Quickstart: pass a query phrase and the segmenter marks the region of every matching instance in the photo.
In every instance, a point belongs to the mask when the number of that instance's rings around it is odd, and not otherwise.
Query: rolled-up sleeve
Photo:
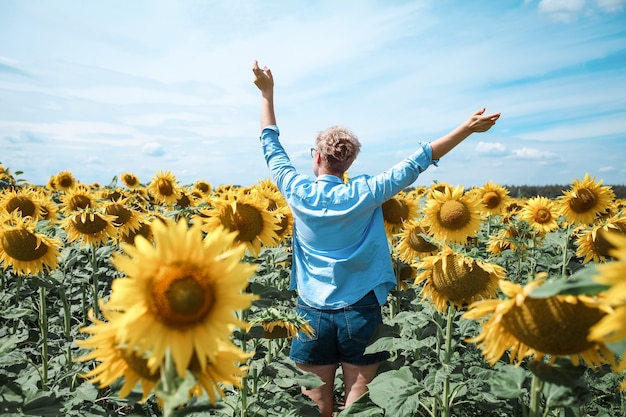
[[[368,184],[377,202],[381,204],[386,201],[405,188],[411,185],[419,176],[423,172],[431,165],[437,165],[438,160],[432,160],[432,148],[430,144],[423,142],[415,153],[405,159],[384,172],[369,179]]]
[[[270,170],[272,178],[281,192],[286,195],[292,181],[295,180],[298,174],[295,168],[292,164],[287,154],[279,140],[279,129],[274,124],[263,128],[260,139],[264,155],[267,165]]]

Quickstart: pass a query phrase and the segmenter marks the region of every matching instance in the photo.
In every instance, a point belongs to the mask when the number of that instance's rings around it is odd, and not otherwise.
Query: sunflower
[[[119,234],[127,235],[140,228],[140,225],[143,217],[141,213],[129,207],[127,203],[127,198],[119,201],[109,203],[103,207],[103,212],[107,215],[116,216],[116,219],[112,221],[113,226],[117,228]]]
[[[480,210],[480,202],[464,194],[464,190],[461,186],[453,188],[449,186],[445,186],[443,192],[436,189],[432,189],[427,200],[426,206],[424,209],[424,222],[428,225],[430,232],[436,239],[452,243],[462,243],[466,242],[467,238],[475,236],[479,230],[481,225]]]
[[[505,269],[498,265],[474,259],[463,254],[454,252],[450,247],[443,247],[438,255],[429,256],[414,265],[419,272],[414,282],[415,286],[423,282],[422,298],[429,298],[436,309],[441,312],[447,311],[448,303],[461,308],[465,305],[473,302],[478,299],[495,296],[498,286],[498,281],[504,278],[506,273]]]
[[[410,196],[405,192],[399,192],[396,196],[391,198],[382,204],[382,209],[385,228],[387,235],[390,238],[402,230],[404,226],[404,222],[411,220],[417,217],[419,213],[419,206],[417,200]]]
[[[123,242],[129,244],[134,244],[135,239],[137,236],[141,236],[148,241],[152,243],[153,236],[150,224],[149,222],[142,219],[136,229],[127,231],[126,233],[118,233],[118,237],[119,243]]]
[[[602,186],[602,180],[596,182],[595,177],[591,178],[587,173],[582,181],[578,180],[573,180],[573,184],[569,190],[564,192],[560,198],[561,208],[560,206],[561,213],[568,221],[574,224],[593,224],[598,216],[610,209],[615,198],[615,194],[610,186]]]
[[[428,238],[428,226],[421,221],[413,219],[405,223],[404,229],[397,235],[398,241],[396,248],[399,259],[409,264],[415,262],[417,258],[435,254],[438,250],[438,245],[430,242]]]
[[[94,208],[96,205],[96,199],[89,187],[82,184],[79,184],[71,188],[66,189],[64,194],[60,196],[60,210],[66,213],[69,213],[80,210]]]
[[[279,240],[283,240],[292,234],[293,226],[294,222],[293,215],[289,207],[281,207],[276,210],[272,212],[276,217],[276,224],[278,225],[278,229],[275,230]]]
[[[147,187],[149,194],[158,202],[165,205],[174,205],[181,197],[181,189],[175,176],[169,171],[158,171],[156,176],[152,177],[152,180]]]
[[[107,243],[108,239],[117,237],[117,231],[113,223],[117,220],[117,216],[102,213],[91,210],[77,210],[66,217],[61,223],[67,234],[67,238],[68,242],[76,242],[80,241],[87,246],[100,246]]]
[[[89,383],[98,383],[100,388],[108,387],[118,380],[123,379],[123,384],[118,394],[120,398],[126,398],[137,384],[141,383],[142,395],[140,403],[145,402],[154,390],[160,381],[161,369],[151,370],[148,366],[148,359],[133,349],[118,342],[116,322],[121,317],[121,313],[105,308],[101,311],[108,321],[101,321],[94,317],[91,310],[89,316],[92,325],[79,331],[93,335],[89,339],[76,341],[77,346],[93,350],[89,353],[75,360],[81,362],[92,360],[100,362],[94,369],[80,376],[87,379]],[[241,377],[246,375],[245,370],[236,364],[245,362],[251,356],[241,351],[230,343],[221,341],[215,355],[216,361],[202,367],[194,356],[189,368],[198,383],[190,390],[190,394],[201,396],[202,388],[206,391],[211,403],[215,403],[217,395],[224,397],[224,392],[219,385],[228,384],[241,387]]]
[[[429,190],[429,188],[424,186],[417,186],[406,193],[414,197],[417,201],[418,200],[427,194]]]
[[[206,181],[202,180],[197,180],[194,184],[192,190],[192,194],[197,194],[202,200],[202,198],[206,198],[210,196],[212,189],[212,188],[211,184]]]
[[[259,256],[261,244],[272,247],[279,243],[279,237],[277,233],[281,226],[277,224],[278,218],[264,207],[266,202],[251,195],[240,193],[236,200],[227,200],[217,199],[213,200],[214,208],[201,210],[199,218],[203,223],[203,230],[208,233],[220,225],[232,232],[237,232],[236,237],[237,241],[245,244],[253,256]]]
[[[551,200],[542,196],[538,196],[527,199],[518,215],[518,219],[528,222],[535,232],[546,233],[551,232],[559,227],[557,222],[558,214],[555,203]]]
[[[417,271],[414,266],[409,263],[406,263],[399,259],[394,257],[392,260],[393,262],[396,279],[396,288],[402,291],[406,291],[410,288],[409,284],[414,282],[417,275]]]
[[[262,325],[264,332],[264,338],[268,339],[289,338],[293,338],[300,332],[309,337],[313,337],[315,333],[313,329],[305,318],[294,312],[282,312],[275,308],[270,308],[265,310],[259,315],[249,320],[247,332],[255,325]]]
[[[23,218],[14,212],[0,226],[0,263],[5,270],[11,266],[16,274],[34,274],[43,272],[47,269],[52,270],[56,268],[61,252],[62,242],[57,239],[51,238],[43,234],[35,232],[36,220],[30,217]]]
[[[59,208],[56,202],[44,191],[41,188],[38,193],[37,200],[39,207],[39,219],[55,223],[58,221],[58,214]]]
[[[198,384],[190,391],[200,398],[202,389],[206,392],[210,402],[215,403],[218,397],[226,397],[222,387],[228,385],[240,388],[242,387],[242,378],[247,375],[247,367],[237,365],[240,363],[245,363],[252,355],[242,351],[230,343],[222,340],[218,340],[218,348],[215,354],[215,360],[202,367],[198,365],[197,359],[194,355],[190,368]]]
[[[255,185],[251,188],[252,192],[267,200],[267,210],[272,211],[279,209],[281,207],[288,206],[286,201],[277,187],[271,180],[267,179],[262,181]]]
[[[603,262],[611,258],[610,252],[615,248],[612,243],[605,238],[606,234],[614,233],[626,235],[626,218],[620,216],[616,216],[606,221],[603,221],[590,227],[579,233],[576,239],[577,250],[576,255],[580,258],[584,258],[582,262],[585,263],[592,261],[596,263]]]
[[[138,177],[131,173],[127,172],[123,174],[122,174],[120,178],[121,182],[128,188],[130,189],[134,189],[140,187],[141,185]]]
[[[476,197],[481,201],[483,214],[492,215],[502,215],[512,197],[509,196],[509,190],[502,186],[489,181],[481,187],[476,189]]]
[[[506,280],[500,280],[500,288],[508,299],[481,300],[472,304],[462,318],[477,319],[492,315],[481,323],[482,333],[466,341],[477,344],[482,350],[486,360],[493,366],[510,348],[510,363],[517,361],[519,365],[525,357],[534,356],[535,361],[549,355],[551,364],[559,357],[569,356],[571,362],[577,366],[581,360],[592,366],[599,366],[605,363],[613,363],[612,354],[604,343],[588,340],[589,330],[607,314],[598,299],[581,295],[556,295],[544,298],[533,298],[530,293],[543,283],[544,274],[540,274],[535,281],[529,283],[524,287]]]
[[[6,213],[18,212],[23,217],[27,217],[29,216],[36,219],[40,216],[40,206],[38,203],[38,196],[36,192],[28,188],[20,188],[16,190],[6,190],[0,193],[0,209],[4,209]]]
[[[511,198],[505,206],[503,211],[502,220],[503,223],[507,223],[511,221],[516,218],[521,211],[524,206],[525,200],[518,198]]]
[[[126,398],[137,384],[141,382],[142,394],[141,402],[145,402],[160,380],[160,370],[151,371],[147,365],[147,359],[140,355],[135,351],[117,342],[117,328],[115,322],[122,314],[103,307],[101,311],[107,321],[101,321],[94,316],[92,310],[89,311],[89,319],[93,325],[81,329],[80,331],[91,335],[90,339],[74,341],[77,346],[93,350],[89,353],[76,359],[79,363],[96,359],[99,363],[95,368],[80,377],[88,378],[87,382],[94,384],[99,384],[99,388],[106,388],[122,377],[124,382],[118,394],[120,398]]]
[[[454,188],[451,184],[445,183],[440,183],[434,182],[436,183],[431,184],[426,193],[426,194],[428,198],[432,198],[433,196],[433,192],[437,191],[445,194],[449,191],[453,190]]]
[[[52,178],[50,182],[53,186],[55,191],[65,191],[70,189],[77,185],[78,181],[76,179],[70,171],[62,171]]]
[[[246,246],[235,244],[236,233],[230,233],[219,227],[213,228],[204,239],[200,224],[189,226],[184,218],[176,222],[170,219],[152,222],[154,244],[141,237],[136,237],[134,246],[123,244],[122,248],[127,256],[117,253],[113,254],[111,261],[116,268],[127,276],[113,281],[111,294],[108,303],[109,307],[124,313],[118,324],[120,339],[129,345],[137,347],[140,354],[149,353],[148,368],[154,372],[163,362],[167,348],[171,351],[178,375],[183,376],[194,354],[201,364],[214,362],[219,348],[218,341],[229,337],[234,326],[245,326],[243,322],[235,318],[235,311],[249,307],[254,296],[243,292],[256,266],[240,262]]]
[[[590,338],[610,342],[622,340],[626,340],[626,279],[623,278],[626,276],[626,235],[623,233],[619,233],[614,232],[607,232],[605,238],[611,245],[610,255],[616,260],[596,266],[597,274],[594,278],[595,281],[610,286],[603,294],[608,304],[616,308],[614,313],[608,315],[599,322],[592,330]],[[622,370],[626,365],[624,358],[622,361]]]
[[[100,201],[109,202],[117,202],[127,198],[127,190],[118,187],[114,188],[105,187],[94,191],[94,195],[96,196],[96,200]]]
[[[525,223],[519,222],[513,222],[508,224],[508,226],[502,229],[495,235],[490,236],[487,245],[487,252],[497,256],[501,255],[506,250],[516,251],[521,250],[525,250],[527,242],[535,239],[535,245],[542,245],[542,241],[536,238],[541,239],[545,237],[545,233],[541,232],[536,232],[531,229],[529,225],[524,227]]]

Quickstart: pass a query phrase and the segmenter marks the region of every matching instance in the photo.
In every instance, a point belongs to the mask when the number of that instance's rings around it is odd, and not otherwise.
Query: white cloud
[[[624,10],[624,8],[626,4],[626,0],[596,0],[596,2],[600,8],[604,11],[609,12],[618,12]]]
[[[478,153],[486,155],[503,155],[506,151],[506,147],[500,143],[496,142],[495,143],[485,142],[480,141],[476,146],[475,151]]]
[[[538,6],[539,11],[546,14],[557,21],[568,23],[577,20],[579,15],[584,14],[590,15],[594,13],[593,6],[594,3],[602,13],[612,13],[621,12],[626,4],[626,0],[596,0],[590,4],[583,0],[541,0]]]
[[[558,157],[558,155],[552,152],[547,151],[543,151],[536,149],[532,148],[528,148],[524,148],[516,149],[512,151],[512,157],[517,158],[535,160],[554,159]]]
[[[165,151],[161,144],[153,142],[148,142],[143,145],[142,152],[144,155],[153,156],[163,156],[165,153]]]
[[[599,170],[601,172],[612,172],[616,171],[616,168],[612,166],[602,166],[604,167],[600,167]]]

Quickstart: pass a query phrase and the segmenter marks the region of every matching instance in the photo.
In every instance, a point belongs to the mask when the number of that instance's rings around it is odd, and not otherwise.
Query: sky
[[[415,151],[421,142],[429,142],[449,132],[482,107],[502,115],[491,131],[472,135],[419,177],[414,186],[441,182],[469,187],[492,182],[503,185],[566,185],[588,174],[606,185],[626,184],[626,0],[397,0],[260,1],[172,0],[1,0],[0,5],[0,164],[29,183],[43,185],[61,171],[71,171],[79,182],[109,185],[127,171],[147,184],[161,171],[169,171],[183,186],[202,180],[214,184],[252,185],[270,177],[260,147],[260,93],[253,83],[252,66],[255,59],[272,70],[275,82],[275,105],[281,140],[297,170],[312,175],[310,149],[318,132],[332,125],[343,125],[358,135],[363,147],[348,175],[379,174]]]

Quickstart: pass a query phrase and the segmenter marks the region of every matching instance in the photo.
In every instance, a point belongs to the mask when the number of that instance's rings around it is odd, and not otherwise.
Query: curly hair
[[[332,126],[323,131],[319,132],[316,138],[315,147],[319,153],[329,170],[336,173],[344,173],[349,168],[356,158],[361,148],[361,144],[356,135],[344,127],[338,126]]]

